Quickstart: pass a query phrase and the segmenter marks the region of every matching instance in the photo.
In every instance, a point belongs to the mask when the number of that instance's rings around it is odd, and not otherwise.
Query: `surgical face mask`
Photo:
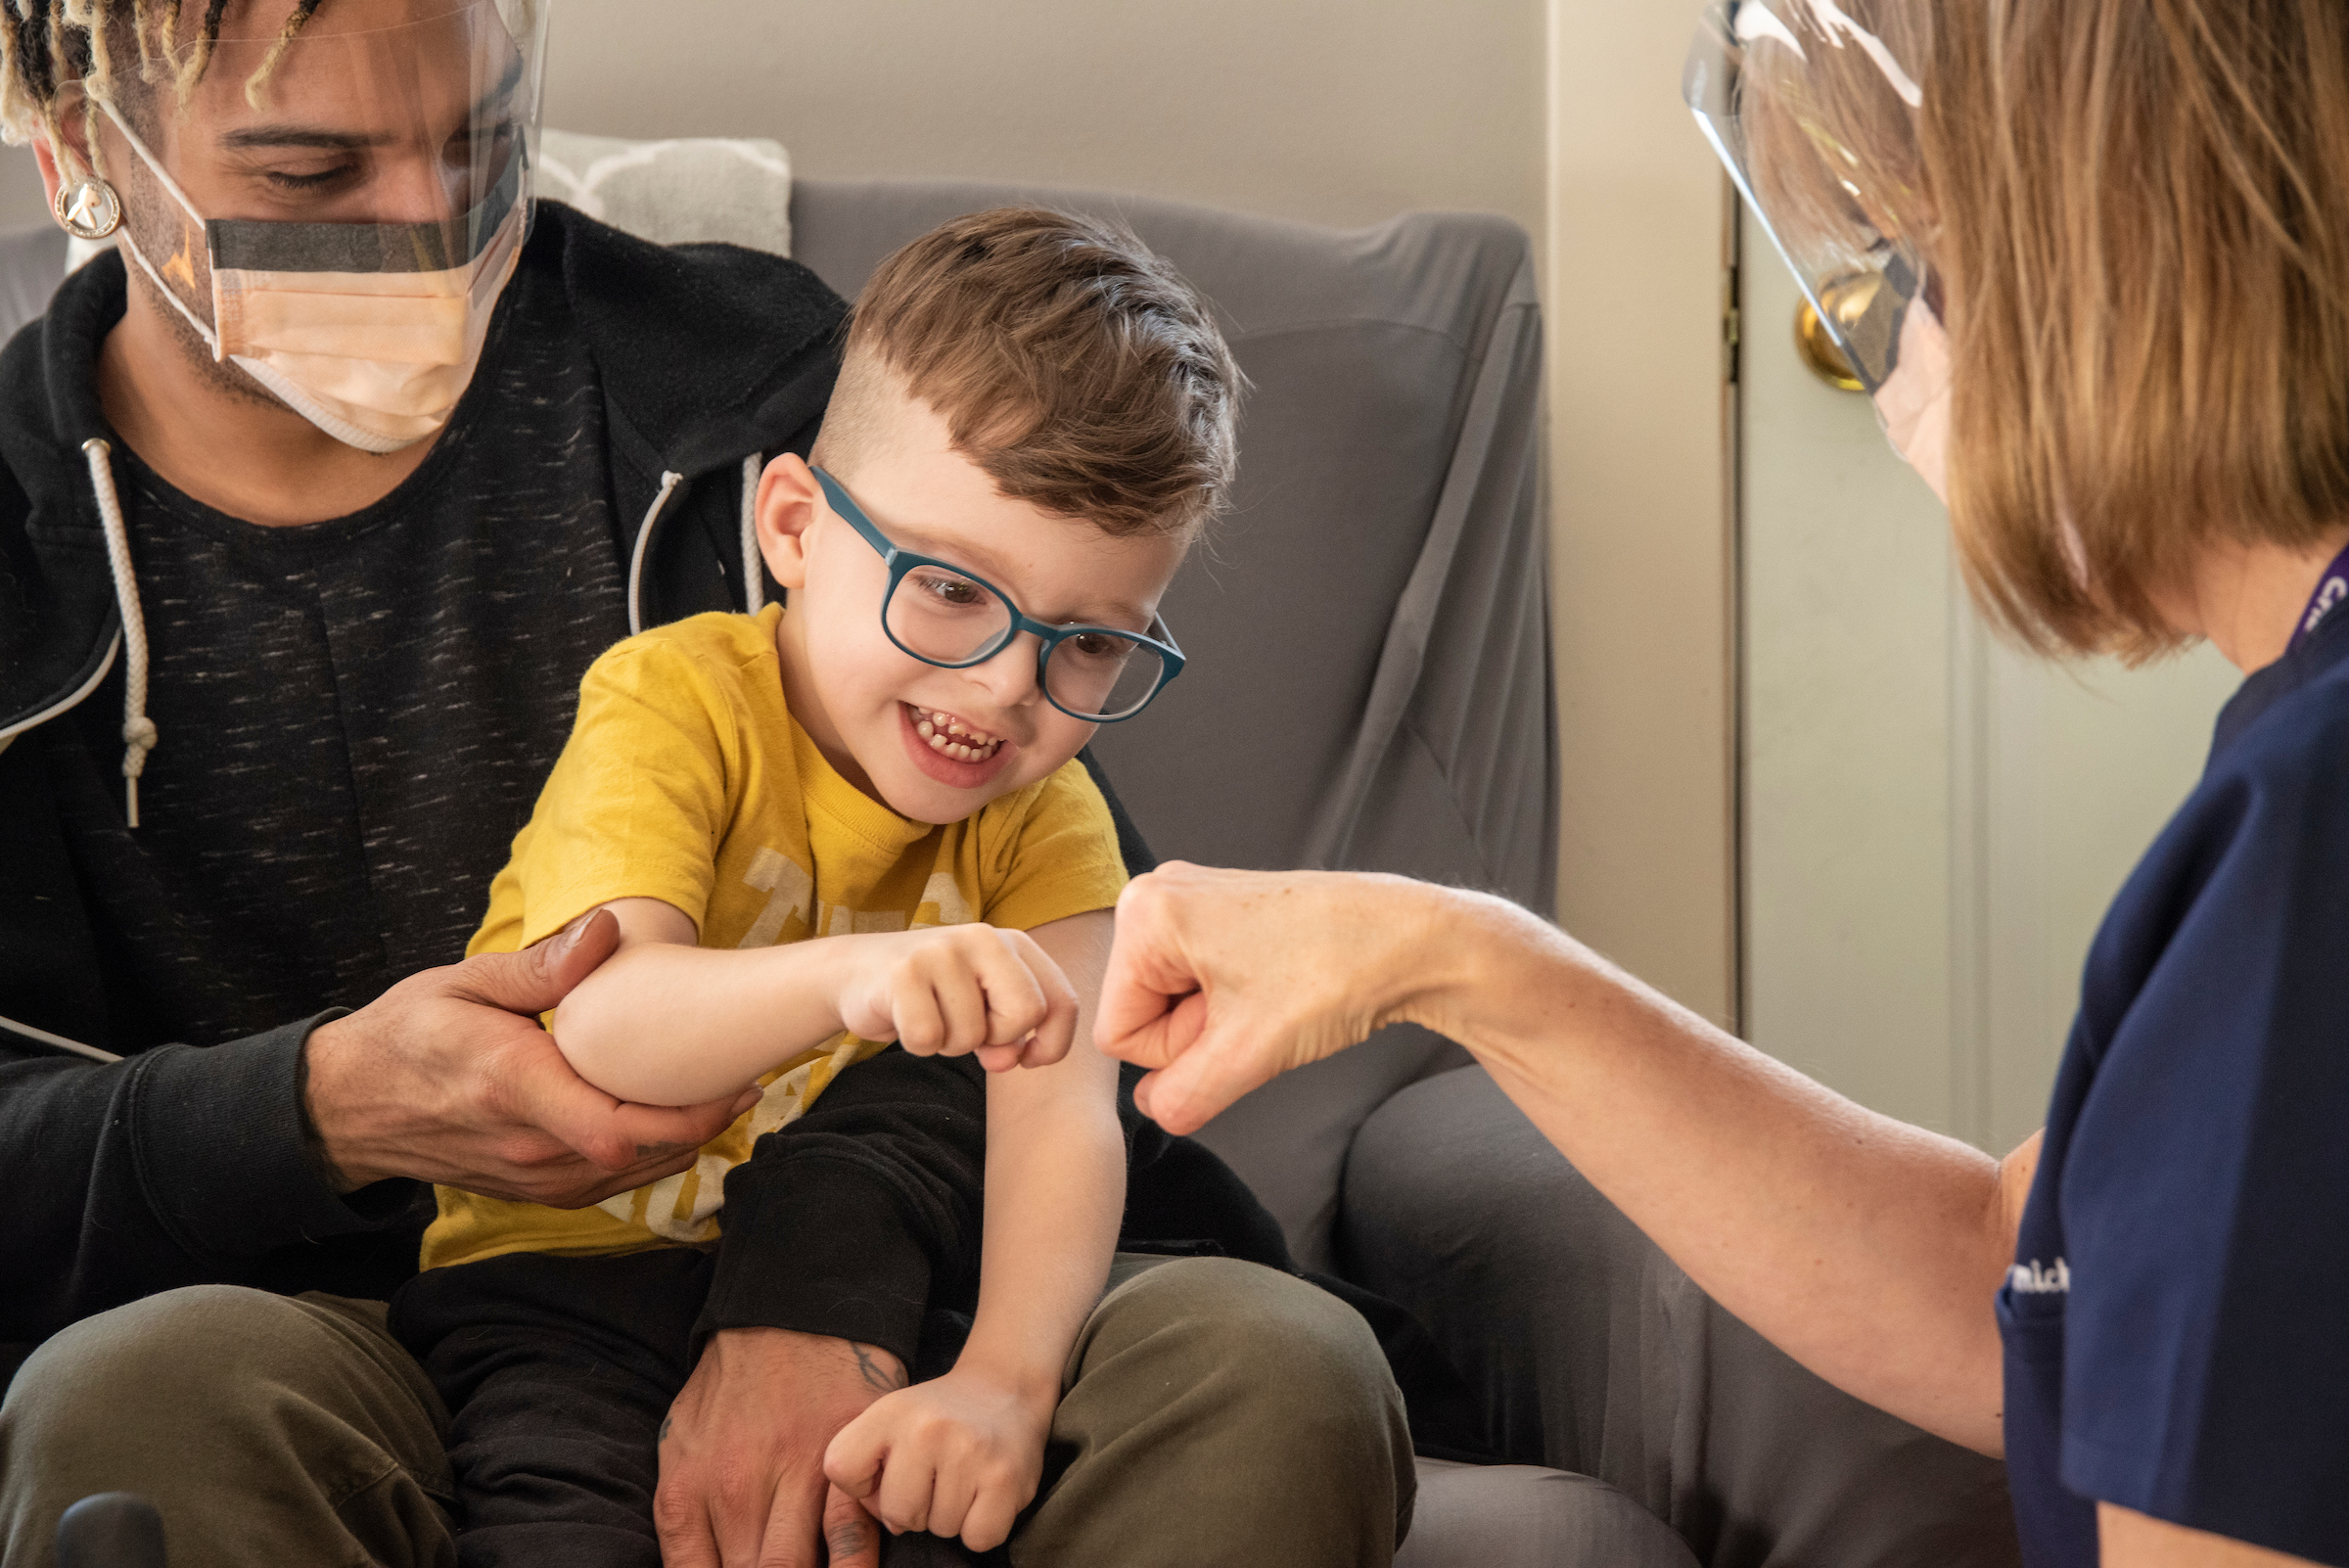
[[[357,225],[207,219],[109,104],[105,107],[119,132],[203,233],[209,263],[214,319],[207,323],[185,302],[124,228],[119,243],[166,300],[180,310],[219,361],[234,362],[298,413],[340,441],[374,453],[393,452],[443,429],[478,366],[492,309],[518,259],[528,203],[525,161],[512,157],[501,181],[457,224]],[[447,255],[450,228],[479,238],[470,256]],[[410,268],[385,266],[387,260],[413,259]]]
[[[1893,448],[1920,475],[1946,506],[1948,502],[1947,458],[1951,425],[1949,346],[1943,327],[1925,300],[1919,298],[1903,314],[1896,360],[1872,392],[1872,402]]]

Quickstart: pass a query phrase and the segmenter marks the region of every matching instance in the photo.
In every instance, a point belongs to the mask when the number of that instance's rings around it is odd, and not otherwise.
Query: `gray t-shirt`
[[[122,943],[146,1025],[161,1038],[204,1044],[261,1031],[333,1005],[359,1006],[412,971],[457,959],[485,907],[488,886],[568,735],[585,667],[625,630],[625,557],[611,499],[600,384],[556,277],[525,267],[502,300],[476,381],[424,464],[383,501],[349,516],[295,528],[260,528],[190,500],[117,443],[115,466],[153,657],[148,712],[161,733],[140,787],[141,828],[101,820],[70,824],[88,891]],[[119,674],[75,714],[100,755],[119,752]]]

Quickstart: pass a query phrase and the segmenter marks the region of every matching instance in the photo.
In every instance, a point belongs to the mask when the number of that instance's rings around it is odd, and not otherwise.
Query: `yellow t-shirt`
[[[1126,879],[1106,803],[1079,761],[990,803],[970,818],[940,826],[904,818],[848,783],[787,713],[774,638],[779,606],[756,617],[710,613],[649,631],[609,649],[585,674],[574,732],[492,888],[488,911],[467,951],[516,950],[559,930],[579,913],[625,896],[662,899],[695,920],[703,947],[753,947],[838,934],[883,932],[975,920],[1021,930],[1114,904]],[[438,1188],[438,1216],[424,1237],[422,1267],[441,1267],[523,1250],[583,1257],[715,1240],[724,1174],[748,1157],[754,1140],[799,1117],[838,1072],[882,1048],[844,1032],[767,1074],[762,1100],[707,1145],[689,1170],[574,1212]]]

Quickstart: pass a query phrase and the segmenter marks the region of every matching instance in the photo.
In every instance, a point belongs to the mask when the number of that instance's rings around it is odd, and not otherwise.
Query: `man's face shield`
[[[1701,128],[1875,406],[1897,447],[1942,491],[1941,455],[1946,440],[1948,378],[1938,289],[1923,259],[1934,219],[1924,196],[1917,130],[1924,89],[1910,68],[1929,54],[1925,7],[1907,0],[1716,0],[1700,27],[1684,67],[1683,94]]]
[[[538,129],[546,0],[324,0],[294,29],[292,0],[231,5],[210,42],[197,36],[192,3],[169,49],[152,38],[144,59],[127,58],[131,40],[117,38],[93,120],[100,171],[136,194],[123,239],[129,254],[176,303],[218,359],[232,360],[339,439],[383,451],[437,431],[470,377],[493,306],[527,233],[532,198],[530,170]]]
[[[185,253],[201,276],[207,222],[230,231],[246,224],[331,226],[336,238],[312,237],[345,271],[396,271],[458,265],[481,252],[519,184],[538,134],[546,0],[324,0],[289,38],[289,0],[231,5],[210,44],[195,35],[199,5],[183,7],[179,38],[145,63],[124,59],[126,39],[115,41],[114,105],[175,183],[187,224]],[[182,254],[181,245],[164,245],[158,261]]]

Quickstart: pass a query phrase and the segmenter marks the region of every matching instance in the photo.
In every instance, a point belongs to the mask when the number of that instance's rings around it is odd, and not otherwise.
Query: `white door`
[[[2076,997],[2081,961],[2107,901],[2198,773],[2216,713],[2240,677],[2210,649],[2134,672],[2107,661],[2066,669],[2040,666],[1991,638],[1963,598],[1939,502],[1885,444],[1865,397],[1828,387],[1801,361],[1792,332],[1799,296],[1783,264],[1748,216],[1743,218],[1738,412],[1742,683],[1739,749],[1742,1023],[1752,1042],[1871,1107],[2004,1151],[2039,1125]]]

